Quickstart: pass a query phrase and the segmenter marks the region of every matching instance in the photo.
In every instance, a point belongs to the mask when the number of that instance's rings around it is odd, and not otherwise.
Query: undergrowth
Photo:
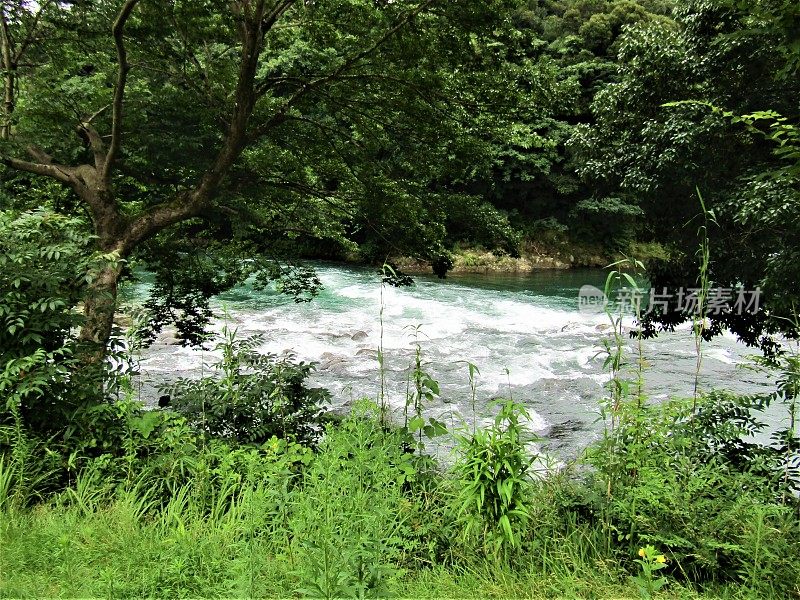
[[[602,444],[588,454],[593,470],[583,473],[574,465],[545,477],[531,476],[522,409],[511,401],[500,405],[497,420],[489,431],[463,432],[461,458],[449,469],[430,470],[417,453],[408,452],[404,430],[381,427],[379,406],[364,401],[340,423],[329,423],[316,450],[274,437],[261,444],[242,445],[215,439],[199,445],[195,431],[180,417],[162,414],[157,451],[94,459],[86,463],[69,486],[42,499],[28,496],[38,477],[35,450],[25,457],[5,455],[0,464],[0,592],[3,597],[173,596],[280,597],[475,597],[668,597],[787,598],[797,593],[800,580],[795,564],[800,547],[797,506],[759,476],[722,459],[709,460],[710,446],[687,439],[692,400],[651,409],[635,426],[647,428],[648,450],[636,460],[610,500],[606,493]],[[719,398],[702,400],[700,410],[712,410]],[[678,435],[669,431],[682,422]]]

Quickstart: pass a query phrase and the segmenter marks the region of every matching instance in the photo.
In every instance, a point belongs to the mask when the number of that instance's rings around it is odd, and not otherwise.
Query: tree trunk
[[[3,121],[0,127],[0,136],[3,139],[9,139],[11,134],[11,120],[14,107],[14,75],[11,68],[6,68],[4,87]]]
[[[96,274],[89,287],[84,304],[85,321],[80,331],[79,340],[95,348],[89,349],[89,353],[103,356],[110,338],[117,304],[117,283],[121,268],[118,262],[102,267]]]
[[[4,85],[4,90],[2,124],[0,124],[0,138],[9,140],[11,132],[11,120],[14,109],[15,93],[15,85],[16,65],[12,57],[11,47],[11,43],[8,37],[8,31],[5,14],[3,11],[0,17],[2,20],[2,25],[0,29],[0,56],[2,62]]]

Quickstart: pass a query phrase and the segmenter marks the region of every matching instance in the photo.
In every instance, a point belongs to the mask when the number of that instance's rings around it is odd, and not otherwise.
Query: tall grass
[[[699,260],[698,286],[696,300],[697,304],[695,309],[692,313],[692,328],[695,344],[696,364],[694,376],[694,382],[693,397],[695,401],[695,411],[699,390],[699,382],[702,366],[703,355],[702,347],[707,320],[706,316],[709,295],[711,287],[710,273],[711,259],[710,255],[709,226],[716,223],[716,216],[712,209],[707,208],[699,187],[696,191],[701,208],[702,222],[698,229],[698,235],[700,241],[697,253]]]
[[[542,480],[526,478],[522,469],[501,470],[519,449],[504,426],[482,452],[467,453],[452,477],[417,469],[414,455],[403,451],[402,434],[381,427],[379,406],[363,404],[342,423],[330,426],[316,454],[276,440],[259,447],[236,448],[212,442],[198,454],[191,474],[165,492],[154,483],[162,471],[143,466],[129,482],[108,481],[108,466],[101,461],[86,466],[70,487],[34,509],[7,503],[0,510],[0,594],[4,597],[172,596],[215,597],[455,597],[638,597],[640,591],[627,574],[637,572],[633,557],[626,559],[628,543],[608,549],[606,525],[593,514],[592,489],[567,470]],[[785,597],[790,576],[797,545],[796,515],[732,491],[725,503],[698,508],[692,494],[714,492],[708,481],[693,479],[695,487],[682,492],[678,471],[671,486],[663,487],[649,469],[638,489],[649,489],[650,496],[636,511],[644,533],[663,526],[662,519],[692,519],[691,511],[726,510],[725,518],[709,525],[719,529],[716,544],[735,544],[740,558],[729,587],[708,578],[699,588],[686,584],[671,554],[668,584],[659,597]],[[512,510],[525,510],[511,519],[513,544],[502,526],[503,503]],[[485,471],[480,483],[465,480],[472,467],[493,463],[500,469]],[[501,483],[495,510],[468,501],[498,493],[496,483]],[[466,530],[464,503],[475,524]],[[497,553],[496,541],[504,539],[506,549]],[[732,482],[720,477],[718,486]]]

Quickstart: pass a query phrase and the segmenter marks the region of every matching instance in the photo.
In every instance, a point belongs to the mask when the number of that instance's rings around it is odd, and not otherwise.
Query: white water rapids
[[[298,304],[274,291],[258,292],[246,287],[224,294],[215,305],[220,310],[224,305],[240,336],[264,333],[263,351],[277,354],[293,352],[298,359],[318,363],[312,384],[330,389],[336,407],[342,408],[363,397],[379,399],[380,381],[377,350],[383,343],[388,401],[397,416],[402,413],[417,340],[420,344],[426,370],[440,383],[441,397],[426,408],[426,413],[452,425],[491,418],[486,406],[490,399],[510,395],[529,406],[532,428],[547,438],[547,447],[569,456],[597,435],[598,408],[608,376],[602,369],[601,340],[608,332],[606,315],[578,313],[578,289],[585,284],[602,286],[602,271],[547,271],[524,276],[451,276],[444,280],[420,276],[411,288],[382,287],[377,271],[330,265],[317,265],[325,290],[310,304]],[[653,401],[693,392],[696,353],[690,331],[686,329],[644,342],[646,392]],[[720,387],[741,393],[768,392],[771,383],[765,376],[740,368],[755,351],[744,347],[731,336],[722,336],[705,345],[700,388]],[[180,377],[200,376],[202,361],[214,362],[213,352],[180,347],[166,334],[142,355],[140,364],[143,400],[153,401],[156,385]],[[477,379],[477,415],[472,414],[467,360],[480,369]],[[213,329],[220,330],[223,322],[217,320]]]

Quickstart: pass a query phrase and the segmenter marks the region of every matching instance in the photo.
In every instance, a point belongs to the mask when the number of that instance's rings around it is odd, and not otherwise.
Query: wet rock
[[[540,349],[542,346],[542,342],[539,340],[532,337],[524,337],[515,344],[517,348],[522,351],[532,351]]]
[[[325,353],[322,358],[322,360],[319,365],[319,370],[327,371],[332,370],[337,367],[340,367],[345,364],[347,361],[346,357],[334,355],[330,353]],[[326,359],[325,355],[328,355]]]
[[[346,333],[328,333],[322,334],[326,337],[330,339],[336,339],[351,338],[350,334]]]
[[[584,423],[575,419],[569,419],[561,423],[553,424],[549,429],[547,434],[549,438],[558,439],[566,439],[570,438],[570,434],[578,432],[584,431],[585,427]]]
[[[591,402],[598,402],[604,396],[604,386],[599,382],[590,378],[577,378],[573,381],[574,385],[574,389],[582,399]]]
[[[367,333],[363,331],[358,331],[351,335],[351,339],[354,341],[360,341],[368,338],[369,337]]]
[[[356,356],[367,356],[375,358],[377,358],[378,354],[378,351],[374,349],[368,348],[362,348],[356,352]]]
[[[159,336],[157,344],[168,345],[180,345],[181,341],[175,333],[170,332],[166,332]]]

